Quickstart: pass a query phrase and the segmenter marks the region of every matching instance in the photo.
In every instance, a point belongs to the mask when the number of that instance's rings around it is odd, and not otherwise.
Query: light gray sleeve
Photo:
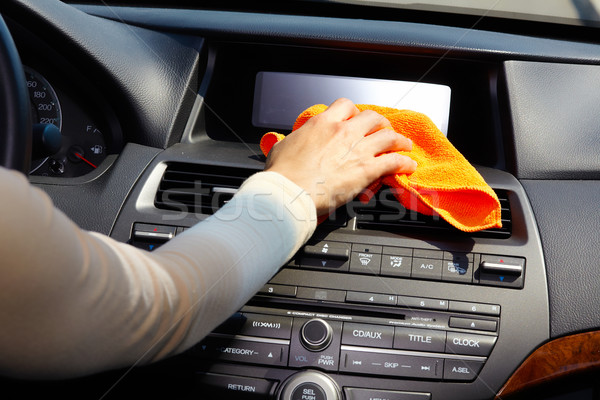
[[[312,234],[316,225],[315,204],[302,189],[281,175],[271,172],[258,173],[247,180],[233,199],[214,215],[178,236],[152,253],[142,251],[99,234],[82,231],[53,206],[49,198],[41,191],[32,187],[22,175],[0,168],[0,204],[3,214],[0,227],[0,373],[13,376],[41,378],[61,378],[79,376],[105,370],[154,361],[183,351],[199,341],[222,321],[241,307],[298,249]]]

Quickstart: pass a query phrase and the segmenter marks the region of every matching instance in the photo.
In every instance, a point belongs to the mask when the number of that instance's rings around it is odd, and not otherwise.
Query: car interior
[[[3,398],[152,399],[394,400],[541,399],[599,399],[600,333],[600,134],[600,3],[592,0],[543,2],[493,1],[488,2],[325,0],[261,1],[114,1],[2,0],[0,11],[8,30],[0,36],[4,49],[13,41],[19,54],[0,52],[1,82],[7,93],[24,77],[27,91],[21,98],[2,95],[1,112],[16,115],[20,106],[32,111],[26,120],[0,119],[4,131],[33,133],[31,149],[24,135],[2,139],[1,164],[26,172],[31,183],[47,192],[56,206],[80,226],[150,252],[225,205],[246,178],[264,169],[265,160],[258,143],[266,131],[288,134],[297,115],[308,106],[349,96],[354,102],[424,110],[439,117],[445,135],[496,192],[502,208],[502,227],[465,234],[438,218],[407,210],[394,200],[390,190],[383,190],[366,203],[352,200],[321,223],[308,243],[241,309],[190,350],[157,363],[59,381],[33,381],[2,377]]]

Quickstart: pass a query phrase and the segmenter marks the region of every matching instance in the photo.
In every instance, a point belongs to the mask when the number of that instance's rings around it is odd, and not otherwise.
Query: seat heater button
[[[491,352],[496,342],[497,338],[496,336],[489,336],[470,334],[465,334],[454,332],[447,332],[446,347],[446,353],[455,354],[460,354],[482,356],[488,356]]]
[[[392,346],[394,335],[394,327],[378,325],[370,325],[351,323],[344,323],[342,338],[342,344],[371,347],[391,348]]]

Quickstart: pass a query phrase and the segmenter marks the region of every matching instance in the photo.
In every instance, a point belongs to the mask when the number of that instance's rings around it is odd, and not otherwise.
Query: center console
[[[369,204],[353,202],[337,211],[319,227],[309,242],[241,309],[183,356],[194,379],[192,393],[213,398],[305,400],[434,399],[492,399],[521,362],[549,336],[548,294],[542,250],[536,224],[523,188],[513,176],[501,170],[504,158],[502,140],[497,137],[494,100],[495,66],[444,59],[430,74],[433,82],[452,88],[448,138],[472,162],[501,199],[503,228],[466,235],[437,219],[416,214],[390,203],[384,192]],[[257,141],[270,121],[268,110],[253,115],[254,83],[260,71],[291,71],[304,58],[305,73],[330,73],[326,65],[336,65],[337,75],[360,76],[359,67],[352,67],[355,53],[279,48],[268,64],[268,48],[225,45],[216,53],[209,52],[207,74],[201,90],[207,98],[200,98],[184,141],[158,154],[130,195],[111,233],[114,238],[151,251],[201,220],[229,199],[245,178],[265,166]],[[429,64],[425,58],[370,54],[372,65],[405,65],[405,75],[373,74],[377,79],[419,80],[418,72]],[[242,61],[247,65],[238,75],[230,70]],[[307,68],[311,61],[323,61],[321,70]],[[236,96],[221,96],[235,90]],[[325,62],[334,57],[337,63]],[[219,118],[229,121],[226,127]],[[199,192],[196,183],[203,182]]]

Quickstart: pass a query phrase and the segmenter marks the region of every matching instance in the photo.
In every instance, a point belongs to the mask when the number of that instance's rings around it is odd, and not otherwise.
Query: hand
[[[338,99],[330,105],[328,109],[312,118],[273,147],[268,157],[265,170],[279,172],[308,192],[316,205],[318,215],[327,214],[354,198],[358,193],[375,180],[383,176],[398,173],[413,173],[417,163],[407,156],[395,153],[397,151],[411,151],[413,142],[391,129],[391,123],[384,117],[373,111],[360,112],[349,99]]]

